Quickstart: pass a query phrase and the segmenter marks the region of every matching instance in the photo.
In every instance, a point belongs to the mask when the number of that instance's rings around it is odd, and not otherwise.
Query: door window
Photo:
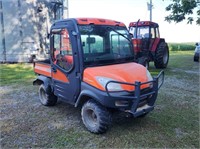
[[[156,37],[159,38],[160,38],[160,36],[158,26],[156,29]]]
[[[151,38],[155,38],[156,37],[155,32],[155,28],[151,28]]]
[[[53,56],[53,60],[54,64],[56,64],[63,69],[67,71],[71,70],[73,66],[73,61],[72,48],[70,40],[70,37],[68,32],[67,29],[62,29],[57,32],[53,33],[53,50],[54,48]]]

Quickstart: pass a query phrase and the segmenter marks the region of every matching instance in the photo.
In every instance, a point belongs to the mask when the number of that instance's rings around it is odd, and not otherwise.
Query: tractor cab
[[[139,22],[131,22],[129,26],[129,31],[133,36],[134,39],[150,38],[157,38],[155,37],[159,38],[160,37],[158,27],[159,27],[157,23],[152,22],[148,21],[143,21]]]
[[[154,61],[155,63],[156,68],[166,68],[168,61],[168,54],[169,56],[168,48],[167,44],[166,44],[164,39],[160,38],[159,27],[159,26],[157,23],[149,21],[140,21],[136,22],[131,22],[129,25],[129,33],[130,33],[132,37],[132,41],[134,48],[135,56],[139,63],[143,65],[148,67],[148,63],[151,61]],[[159,48],[159,45],[161,49],[163,47],[165,48],[161,54],[159,62],[156,56],[156,53]],[[162,43],[162,47],[160,44]]]

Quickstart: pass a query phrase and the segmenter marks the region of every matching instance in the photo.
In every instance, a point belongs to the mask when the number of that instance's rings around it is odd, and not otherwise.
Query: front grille
[[[150,98],[151,96],[152,98],[152,95],[148,95],[146,96],[144,95],[152,91],[152,88],[144,88],[146,89],[142,89],[140,93],[140,97],[141,95],[140,100],[138,106],[139,107],[141,107],[148,103],[148,102]],[[131,93],[126,95],[126,96],[133,97],[135,94],[135,92],[131,92]]]

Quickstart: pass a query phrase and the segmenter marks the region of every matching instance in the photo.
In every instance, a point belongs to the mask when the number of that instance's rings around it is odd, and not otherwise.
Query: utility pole
[[[153,4],[152,6],[152,0],[150,0],[150,21],[152,21],[152,8]]]
[[[69,18],[69,11],[68,0],[63,0],[63,18]]]
[[[152,21],[152,9],[153,7],[152,0],[150,0],[150,3],[147,2],[147,6],[149,11],[150,11],[150,21]]]
[[[68,1],[70,0],[64,0],[64,5],[63,3],[64,9],[64,16],[65,18],[69,18],[69,5]]]

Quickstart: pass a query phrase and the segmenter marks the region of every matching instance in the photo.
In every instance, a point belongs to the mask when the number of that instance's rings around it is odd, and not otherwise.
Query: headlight
[[[105,77],[97,76],[96,79],[99,84],[103,87],[105,88],[106,84],[110,81],[115,81],[113,79]],[[122,90],[122,88],[120,84],[116,83],[109,83],[107,87],[108,89],[108,91],[118,91]]]
[[[147,70],[146,72],[148,80],[148,81],[152,81],[153,79],[149,71]],[[149,86],[151,89],[153,87],[153,83],[150,83]]]
[[[147,70],[146,72],[148,80],[148,81],[152,81],[153,79],[149,71]]]

